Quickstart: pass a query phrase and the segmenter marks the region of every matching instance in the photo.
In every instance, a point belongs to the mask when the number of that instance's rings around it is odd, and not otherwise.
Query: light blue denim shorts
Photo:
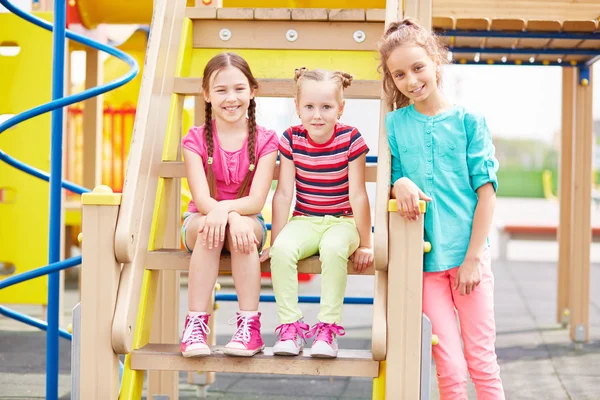
[[[198,213],[186,211],[183,216],[183,221],[181,229],[181,239],[185,248],[191,253],[193,251],[187,245],[186,240],[186,236],[187,226],[191,218],[188,218]],[[259,213],[255,216],[261,225],[262,229],[262,236],[260,245],[257,251],[260,253],[266,242],[268,230],[262,214]]]

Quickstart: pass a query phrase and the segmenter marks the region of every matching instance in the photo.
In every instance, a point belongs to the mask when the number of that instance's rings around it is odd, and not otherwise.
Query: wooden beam
[[[278,97],[291,98],[295,97],[296,87],[293,79],[258,79],[259,85],[257,96],[262,97]],[[381,99],[381,82],[377,80],[354,80],[352,85],[344,90],[344,97],[348,99]],[[189,96],[198,96],[202,94],[202,78],[175,78],[174,93]],[[204,112],[203,107],[201,112]]]
[[[273,356],[272,348],[268,348],[252,357],[232,357],[224,355],[221,346],[212,347],[213,354],[207,357],[193,358],[186,358],[182,356],[178,345],[150,344],[132,353],[131,364],[132,369],[148,370],[206,371],[238,373],[332,376],[349,377],[376,377],[379,369],[379,363],[373,360],[370,351],[364,350],[348,350],[340,349],[336,359],[320,359],[311,357],[309,351],[301,352],[297,357],[289,357]]]
[[[417,19],[421,25],[422,25],[427,29],[432,29],[432,0],[405,0],[403,14],[405,18],[409,17]]]
[[[571,240],[572,256],[570,280],[570,336],[575,343],[589,342],[590,269],[591,221],[592,151],[593,147],[592,112],[592,85],[582,86],[579,75],[575,93],[576,103],[576,126],[573,149],[573,203],[572,236]],[[589,81],[593,82],[592,77],[593,71],[589,68]]]
[[[101,169],[103,133],[103,94],[89,99],[84,102],[83,113],[83,179],[82,183],[84,187],[91,188],[98,186],[101,182]],[[103,84],[103,64],[99,55],[99,51],[94,49],[88,48],[86,51],[86,72],[85,89],[89,89]]]
[[[532,20],[595,20],[600,14],[600,3],[596,0],[502,0],[435,0],[433,7],[433,16],[464,18],[479,18],[483,17],[496,18],[522,18]]]
[[[572,245],[571,241],[572,237],[573,187],[573,142],[575,126],[575,110],[576,69],[571,67],[562,67],[562,124],[559,183],[559,202],[560,212],[558,233],[559,251],[557,286],[557,305],[556,314],[558,322],[566,325],[569,310],[570,266]]]
[[[330,9],[329,12],[329,21],[366,21],[365,11],[364,9]]]
[[[155,203],[159,187],[158,182],[158,170],[165,146],[169,141],[166,137],[170,112],[174,81],[176,75],[179,47],[188,39],[182,34],[186,0],[154,1],[154,17],[150,35],[153,39],[149,42],[146,54],[146,65],[143,74],[129,157],[129,165],[135,167],[127,169],[122,201],[115,236],[115,254],[104,254],[124,264],[119,283],[119,293],[113,321],[113,350],[120,354],[128,354],[133,350],[135,329],[144,329],[136,324],[144,274],[146,251],[138,251],[146,248],[149,242]],[[137,383],[140,376],[135,376],[128,387],[123,386],[121,393],[128,391],[137,396]]]
[[[384,22],[385,20],[385,9],[367,9],[366,12],[366,20],[370,22]]]
[[[217,8],[211,7],[187,7],[185,13],[185,17],[196,20],[196,19],[200,20],[207,19],[217,19]]]
[[[291,8],[291,14],[292,20],[305,21],[328,21],[328,10],[324,8]]]
[[[416,222],[408,221],[400,216],[397,212],[390,212],[390,245],[389,249],[387,319],[388,338],[386,367],[388,371],[393,371],[393,379],[386,379],[386,398],[400,399],[404,400],[419,399],[421,390],[421,341],[423,258],[422,250],[419,245],[423,241],[424,223],[422,217]]]
[[[259,20],[287,20],[287,21],[291,20],[291,10],[284,8],[256,8],[254,14],[254,19]]]
[[[114,258],[114,231],[119,210],[120,194],[109,194],[86,193],[83,197],[83,225],[85,234],[82,243],[83,260],[81,271],[81,305],[79,383],[80,393],[76,393],[76,398],[93,400],[116,399],[119,394],[119,358],[112,347],[112,322],[117,296],[121,266]],[[100,197],[104,200],[110,197],[113,201],[111,205],[101,201],[92,201]]]
[[[341,50],[374,51],[381,36],[382,23],[372,22],[354,22],[328,21],[320,22],[312,20],[277,21],[269,20],[261,21],[259,30],[255,21],[233,20],[193,20],[193,48],[203,48],[268,49],[321,50]],[[358,30],[363,32],[364,40],[360,41],[355,40],[355,34]],[[230,34],[224,39],[221,33],[223,29],[227,29]],[[295,31],[295,35],[292,39],[288,33],[291,29]]]
[[[188,271],[191,255],[188,251],[171,249],[160,249],[153,251],[149,251],[146,260],[146,269],[151,270],[171,271],[173,270]],[[312,256],[298,262],[298,273],[321,274],[321,263],[318,256]],[[231,257],[226,254],[222,254],[220,264],[220,273],[227,275],[231,274]],[[270,272],[270,262],[266,261],[261,264],[261,272]],[[348,265],[348,274],[356,275],[357,273],[354,269],[353,263],[349,260]],[[361,275],[373,275],[374,270],[372,266],[364,271]]]

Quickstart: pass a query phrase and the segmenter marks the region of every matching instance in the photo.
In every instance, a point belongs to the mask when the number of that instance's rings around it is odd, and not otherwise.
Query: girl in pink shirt
[[[232,271],[240,308],[235,317],[238,329],[224,349],[225,354],[239,356],[251,356],[263,350],[264,345],[260,332],[260,314],[258,310],[260,287],[260,271],[259,254],[266,237],[266,227],[260,214],[272,182],[278,147],[278,138],[274,131],[257,126],[255,116],[256,104],[254,98],[258,84],[245,60],[235,53],[222,53],[212,58],[206,66],[203,75],[203,88],[206,105],[206,123],[200,127],[192,127],[183,140],[184,156],[188,182],[192,195],[182,226],[182,242],[192,254],[189,270],[188,313],[181,342],[181,350],[184,357],[205,356],[212,353],[206,342],[211,299],[218,273],[222,248],[230,250]]]

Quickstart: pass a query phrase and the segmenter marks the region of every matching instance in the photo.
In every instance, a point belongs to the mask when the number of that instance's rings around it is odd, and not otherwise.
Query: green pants
[[[310,217],[298,216],[291,219],[285,226],[277,237],[270,251],[271,263],[272,283],[277,304],[280,323],[293,323],[303,317],[298,305],[298,282],[297,265],[298,261],[318,253],[322,264],[322,280],[320,309],[318,321],[328,323],[341,323],[343,300],[345,293],[347,278],[347,265],[348,259],[359,246],[360,240],[354,219],[330,216],[320,217]]]

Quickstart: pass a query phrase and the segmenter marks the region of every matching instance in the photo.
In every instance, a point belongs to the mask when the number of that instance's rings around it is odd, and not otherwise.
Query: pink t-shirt
[[[220,144],[215,122],[213,120],[213,135],[214,145],[212,166],[216,182],[216,201],[235,199],[249,169],[250,163],[247,146],[248,142],[247,138],[239,151],[228,151],[223,149]],[[202,158],[205,171],[208,167],[208,155],[203,126],[197,127],[192,127],[185,136],[182,143],[183,147],[197,154]],[[278,150],[279,142],[276,132],[257,125],[256,138],[256,166],[261,157]],[[198,212],[192,199],[187,207],[189,212]]]

